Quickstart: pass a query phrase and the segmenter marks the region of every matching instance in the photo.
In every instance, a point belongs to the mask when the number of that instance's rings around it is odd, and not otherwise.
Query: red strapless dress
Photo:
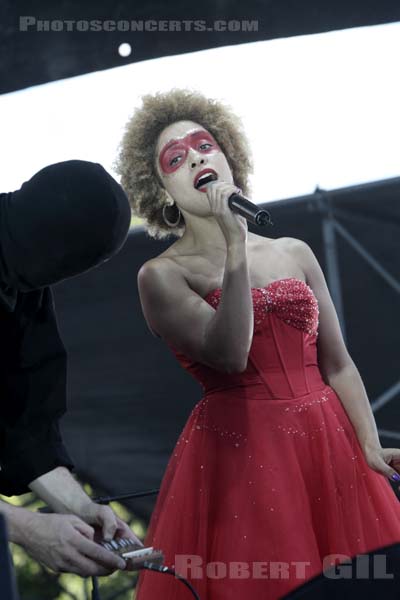
[[[351,557],[400,541],[400,505],[387,479],[368,467],[352,425],[337,394],[322,379],[317,360],[318,303],[310,287],[300,279],[286,278],[252,290],[255,319],[254,335],[246,371],[238,374],[221,373],[176,353],[180,362],[203,386],[204,396],[193,410],[177,443],[166,470],[146,541],[165,552],[167,565],[186,576],[204,600],[248,600],[253,597],[273,600],[282,597],[332,564],[330,555],[341,554]],[[190,592],[171,576],[142,571],[137,592],[139,600],[188,600]],[[217,308],[222,290],[216,289],[205,298],[212,307]]]

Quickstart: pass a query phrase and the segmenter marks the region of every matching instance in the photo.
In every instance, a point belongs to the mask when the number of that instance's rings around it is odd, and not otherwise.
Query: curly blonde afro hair
[[[134,214],[143,219],[148,233],[152,237],[160,239],[172,234],[178,237],[183,235],[185,228],[183,215],[176,227],[167,226],[163,218],[162,211],[167,199],[166,192],[162,186],[155,167],[155,159],[156,147],[159,136],[166,127],[177,121],[188,120],[198,123],[211,133],[224,153],[232,172],[235,184],[242,189],[244,194],[249,194],[248,174],[253,170],[248,143],[240,120],[229,107],[218,101],[206,98],[197,91],[174,89],[168,92],[142,96],[142,107],[135,111],[126,126],[115,165],[116,172],[121,176],[121,183],[128,197]],[[168,216],[168,220],[176,220]]]

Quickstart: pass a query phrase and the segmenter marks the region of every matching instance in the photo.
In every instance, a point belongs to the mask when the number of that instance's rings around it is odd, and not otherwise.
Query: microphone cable
[[[187,579],[175,572],[174,570],[162,565],[155,563],[145,561],[140,569],[156,572],[163,574],[167,574],[175,577],[177,580],[182,582],[190,591],[192,595],[196,600],[200,600],[200,596],[198,595],[196,591]],[[100,597],[98,582],[97,578],[93,576],[92,581],[93,586],[91,600],[101,600]]]
[[[199,596],[189,581],[182,576],[177,573],[172,569],[162,565],[158,565],[158,564],[145,561],[140,569],[145,569],[150,571],[157,572],[164,574],[167,574],[173,576],[180,581],[191,591],[192,595],[196,600],[200,600]]]

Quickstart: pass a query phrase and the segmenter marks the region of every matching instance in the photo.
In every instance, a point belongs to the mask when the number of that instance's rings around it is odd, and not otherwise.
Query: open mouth
[[[214,170],[208,169],[201,172],[197,175],[195,179],[194,186],[197,190],[199,190],[205,186],[210,182],[212,181],[216,181],[218,178],[217,174]]]

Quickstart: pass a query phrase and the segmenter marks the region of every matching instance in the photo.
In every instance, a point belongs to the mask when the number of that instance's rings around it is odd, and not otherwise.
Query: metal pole
[[[316,189],[318,206],[322,215],[322,230],[326,263],[327,279],[328,285],[337,314],[344,340],[347,346],[345,321],[342,297],[342,293],[339,269],[338,257],[335,232],[335,221],[330,198],[328,193],[318,189]]]

